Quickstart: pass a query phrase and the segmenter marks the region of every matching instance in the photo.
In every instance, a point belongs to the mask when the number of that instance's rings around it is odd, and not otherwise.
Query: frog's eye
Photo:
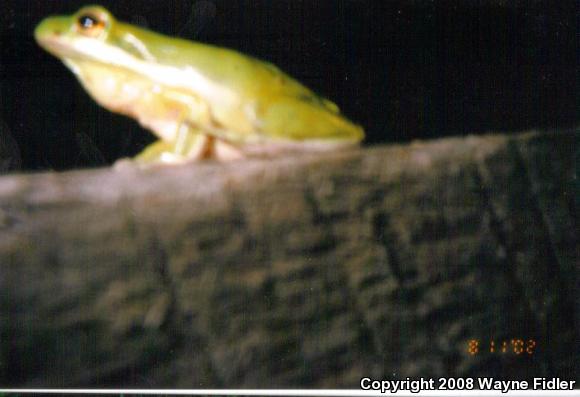
[[[93,15],[89,14],[82,14],[77,19],[77,27],[80,32],[88,36],[93,37],[99,36],[105,28],[105,21]]]

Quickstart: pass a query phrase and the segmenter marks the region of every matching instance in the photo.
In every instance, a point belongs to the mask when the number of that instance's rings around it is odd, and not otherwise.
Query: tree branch
[[[0,177],[0,385],[7,386],[69,387],[74,386],[155,387],[358,387],[361,377],[380,379],[449,376],[493,376],[500,378],[558,377],[578,380],[578,350],[580,311],[575,190],[578,130],[559,133],[529,133],[515,137],[496,135],[450,139],[317,155],[218,164],[208,163],[143,171],[102,169],[86,171]],[[532,353],[514,354],[511,339],[522,340]],[[466,351],[469,339],[479,340],[479,352],[473,356]],[[508,343],[507,353],[498,353],[504,340]],[[495,341],[497,353],[490,353],[490,341]]]

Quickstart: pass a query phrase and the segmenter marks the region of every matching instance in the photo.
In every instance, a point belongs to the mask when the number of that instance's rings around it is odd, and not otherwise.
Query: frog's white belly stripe
[[[191,66],[181,68],[158,64],[151,60],[143,61],[118,48],[113,47],[97,40],[86,38],[77,38],[72,44],[74,51],[89,59],[93,59],[97,62],[113,65],[133,71],[161,84],[173,87],[190,90],[211,103],[219,103],[226,106],[237,106],[239,100],[237,95],[229,89],[209,79]],[[91,55],[98,54],[98,59]]]

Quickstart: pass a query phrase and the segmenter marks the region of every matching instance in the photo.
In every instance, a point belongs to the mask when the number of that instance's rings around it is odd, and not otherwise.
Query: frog
[[[39,46],[59,59],[69,69],[92,98],[101,106],[112,112],[133,118],[158,139],[130,160],[138,165],[179,164],[204,160],[228,161],[256,157],[270,158],[294,153],[331,151],[359,145],[365,136],[363,127],[349,120],[334,102],[317,94],[273,64],[231,49],[162,34],[118,20],[106,9],[99,5],[84,6],[72,15],[48,16],[35,27],[34,36]]]

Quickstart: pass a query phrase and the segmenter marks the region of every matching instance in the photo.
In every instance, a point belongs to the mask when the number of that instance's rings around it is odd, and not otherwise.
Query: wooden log
[[[488,135],[379,147],[329,154],[143,170],[96,169],[75,172],[4,176],[0,180],[0,385],[17,387],[292,387],[359,388],[360,378],[403,379],[407,377],[492,376],[498,379],[527,379],[538,376],[578,380],[580,302],[576,174],[578,130],[555,133],[528,133],[517,136]],[[468,352],[470,339],[478,341],[478,351]]]

